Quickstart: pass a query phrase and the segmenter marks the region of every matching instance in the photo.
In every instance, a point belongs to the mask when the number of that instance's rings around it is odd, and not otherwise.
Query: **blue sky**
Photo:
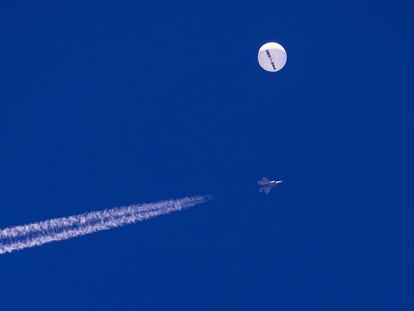
[[[132,226],[0,256],[0,310],[410,310],[414,308],[412,277],[413,210],[411,197],[413,114],[412,76],[414,44],[412,38],[412,5],[405,1],[330,1],[200,2],[74,1],[60,2],[42,1],[3,1],[0,5],[0,135],[2,146],[0,156],[0,228],[9,226],[134,203],[149,202],[200,194],[213,194],[215,201],[177,214],[160,217]],[[288,63],[280,73],[270,74],[258,68],[257,49],[267,41],[279,41],[288,51]],[[256,182],[262,175],[286,180],[268,196],[258,193]]]

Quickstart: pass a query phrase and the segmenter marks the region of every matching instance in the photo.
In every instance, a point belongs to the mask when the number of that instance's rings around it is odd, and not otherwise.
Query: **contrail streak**
[[[37,246],[56,241],[59,241],[81,236],[92,233],[119,227],[145,220],[154,217],[185,209],[211,200],[211,196],[195,196],[185,198],[138,205],[133,205],[97,211],[66,217],[52,219],[26,225],[11,227],[0,230],[0,254]]]

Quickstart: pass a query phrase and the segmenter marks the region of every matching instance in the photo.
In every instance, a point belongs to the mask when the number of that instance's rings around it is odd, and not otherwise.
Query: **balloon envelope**
[[[281,70],[285,66],[287,59],[287,54],[284,48],[279,44],[275,42],[268,42],[262,46],[259,50],[258,55],[258,61],[260,66],[265,70],[271,72],[275,72]]]

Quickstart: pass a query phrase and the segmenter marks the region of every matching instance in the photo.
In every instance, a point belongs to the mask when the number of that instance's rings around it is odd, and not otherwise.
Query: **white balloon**
[[[258,53],[258,61],[260,66],[265,70],[271,72],[275,72],[281,70],[285,66],[287,59],[287,54],[285,49],[279,44],[275,42],[269,42],[261,46]]]

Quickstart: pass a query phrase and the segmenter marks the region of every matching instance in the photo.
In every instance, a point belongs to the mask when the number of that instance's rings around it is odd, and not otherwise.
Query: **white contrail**
[[[211,200],[211,196],[197,196],[193,197],[188,197],[176,200],[171,200],[138,205],[134,205],[91,212],[73,216],[48,220],[21,226],[6,228],[0,231],[0,254],[37,246],[51,242],[64,240],[100,231],[135,223],[144,220],[157,216],[166,214],[200,204]]]

